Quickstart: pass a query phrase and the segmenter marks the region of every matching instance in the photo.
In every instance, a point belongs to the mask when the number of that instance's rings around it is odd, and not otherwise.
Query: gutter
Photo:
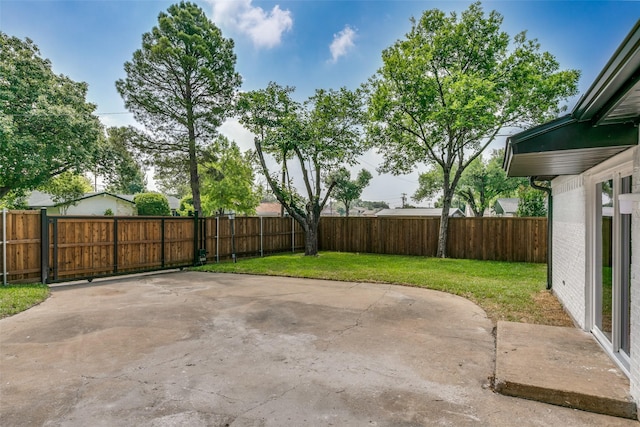
[[[547,208],[548,216],[547,231],[547,285],[546,290],[552,290],[552,252],[553,247],[552,243],[553,231],[553,200],[551,188],[546,187],[536,184],[537,177],[531,176],[529,180],[531,187],[538,190],[543,191],[547,194],[548,199]]]

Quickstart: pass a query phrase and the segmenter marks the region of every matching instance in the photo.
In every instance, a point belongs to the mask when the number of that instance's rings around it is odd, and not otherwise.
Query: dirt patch
[[[532,296],[537,306],[537,310],[540,315],[537,319],[528,323],[534,323],[553,326],[558,326],[571,327],[575,324],[555,295],[550,290],[542,290]]]

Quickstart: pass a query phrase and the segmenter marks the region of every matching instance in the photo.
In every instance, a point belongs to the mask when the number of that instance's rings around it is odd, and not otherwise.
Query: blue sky
[[[237,69],[243,77],[243,90],[261,89],[270,81],[297,87],[296,96],[303,101],[317,88],[357,87],[380,68],[382,50],[404,36],[410,29],[410,18],[420,16],[424,10],[438,8],[447,12],[465,10],[471,1],[301,0],[289,1],[225,0],[195,1],[222,30],[225,37],[233,37],[236,47]],[[0,31],[14,36],[31,38],[40,48],[42,56],[51,59],[54,71],[89,84],[88,101],[95,103],[101,120],[108,126],[134,124],[115,88],[115,80],[124,77],[123,65],[141,45],[141,36],[157,23],[157,16],[173,2],[146,0],[0,0]],[[580,92],[586,91],[625,36],[640,17],[640,1],[526,1],[483,1],[485,11],[496,10],[504,16],[503,29],[512,36],[526,29],[530,38],[538,38],[542,48],[555,56],[563,68],[581,69]],[[400,205],[401,193],[414,194],[419,170],[412,174],[398,177],[377,175],[374,171],[380,157],[371,153],[363,158],[360,166],[374,172],[375,179],[362,197],[368,200],[385,200],[393,206]],[[237,141],[243,149],[251,148],[252,137],[235,121],[223,125],[222,131]],[[502,147],[505,140],[499,140],[493,147]],[[578,98],[568,101],[570,109]]]

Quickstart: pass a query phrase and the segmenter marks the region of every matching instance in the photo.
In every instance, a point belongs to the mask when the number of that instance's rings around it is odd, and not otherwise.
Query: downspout
[[[552,290],[552,251],[553,247],[552,242],[553,232],[553,201],[551,188],[541,186],[535,183],[536,177],[531,176],[529,180],[531,187],[538,190],[546,192],[548,197],[547,210],[548,214],[547,215],[548,220],[547,225],[547,286],[547,290]]]

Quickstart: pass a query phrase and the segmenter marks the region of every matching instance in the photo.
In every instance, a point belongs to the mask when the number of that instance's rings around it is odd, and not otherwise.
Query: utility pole
[[[402,208],[405,208],[406,198],[406,193],[401,193],[402,199]]]

